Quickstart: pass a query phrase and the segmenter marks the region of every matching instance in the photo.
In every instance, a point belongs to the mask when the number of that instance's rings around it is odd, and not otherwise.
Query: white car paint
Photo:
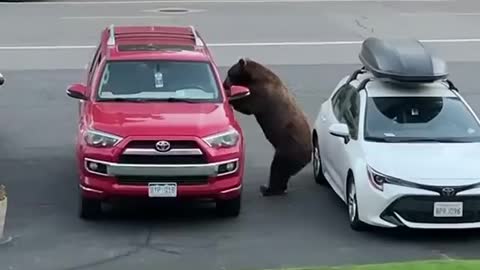
[[[415,222],[395,212],[390,213],[398,222],[383,219],[381,215],[394,201],[403,196],[414,195],[436,196],[442,202],[440,193],[418,186],[419,184],[430,185],[434,188],[451,187],[463,185],[473,185],[471,188],[458,192],[456,198],[468,195],[478,196],[476,213],[480,213],[480,167],[478,163],[480,151],[480,142],[457,143],[441,142],[405,142],[399,143],[368,141],[364,139],[364,129],[367,92],[369,97],[398,97],[417,96],[458,97],[466,108],[472,115],[480,131],[480,121],[472,109],[459,93],[448,88],[448,84],[441,82],[425,84],[420,89],[418,85],[409,86],[397,84],[392,84],[375,79],[372,75],[367,73],[358,75],[357,79],[350,82],[351,87],[358,87],[361,81],[367,78],[372,78],[365,88],[359,91],[359,114],[357,139],[349,138],[346,144],[343,138],[332,134],[348,133],[348,127],[340,123],[333,112],[332,99],[339,89],[346,83],[350,76],[346,76],[340,81],[326,101],[321,104],[313,129],[314,143],[317,139],[321,158],[321,167],[324,179],[321,174],[316,181],[321,183],[326,181],[343,201],[348,204],[347,179],[350,171],[354,179],[357,202],[356,206],[359,222],[350,221],[353,229],[362,229],[365,224],[383,227],[391,227],[406,226],[412,228],[443,229],[480,228],[480,217],[474,222],[455,222],[456,217],[449,217],[454,222]],[[411,182],[413,185],[402,183],[401,185],[383,184],[383,190],[376,188],[369,177],[367,166],[394,179]],[[422,211],[432,206],[430,219],[433,219],[433,202],[422,206]],[[412,204],[413,211],[418,205]],[[464,203],[465,211],[469,207]]]

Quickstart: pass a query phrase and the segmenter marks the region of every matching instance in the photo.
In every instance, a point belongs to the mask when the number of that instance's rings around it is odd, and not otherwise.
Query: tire
[[[80,201],[79,214],[80,218],[87,220],[90,220],[99,218],[102,212],[101,204],[101,200],[92,199],[81,196]]]
[[[347,197],[348,215],[351,229],[355,230],[356,231],[363,231],[367,228],[367,224],[366,224],[359,219],[358,202],[357,200],[355,182],[353,176],[349,176],[348,180],[347,181]]]
[[[316,135],[314,135],[313,138],[313,155],[312,159],[313,167],[313,172],[315,183],[319,184],[320,185],[326,185],[327,181],[324,175],[322,170],[321,159],[320,151],[318,143],[318,139]]]
[[[216,203],[216,211],[218,216],[223,217],[238,217],[241,211],[241,195],[237,197],[232,199],[226,200],[218,200]]]

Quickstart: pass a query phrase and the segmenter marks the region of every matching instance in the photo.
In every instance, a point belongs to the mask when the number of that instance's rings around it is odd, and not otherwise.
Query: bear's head
[[[230,102],[234,109],[245,114],[257,114],[266,104],[269,94],[272,90],[270,86],[272,83],[276,82],[276,78],[272,78],[272,73],[262,65],[252,60],[245,58],[241,58],[233,65],[228,69],[226,77],[223,83],[223,86],[227,93],[232,85],[236,85],[246,87],[250,90],[250,95]]]

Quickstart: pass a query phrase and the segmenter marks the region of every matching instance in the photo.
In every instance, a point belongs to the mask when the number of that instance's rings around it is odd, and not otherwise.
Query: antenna
[[[115,45],[115,37],[114,26],[112,23],[109,27],[109,38],[107,44],[107,45],[111,46]]]

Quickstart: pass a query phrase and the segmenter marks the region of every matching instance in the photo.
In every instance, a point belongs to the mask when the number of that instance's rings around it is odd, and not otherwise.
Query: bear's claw
[[[275,196],[282,195],[286,194],[286,189],[272,189],[272,188],[265,185],[262,185],[260,188],[260,192],[261,192],[263,196]]]

